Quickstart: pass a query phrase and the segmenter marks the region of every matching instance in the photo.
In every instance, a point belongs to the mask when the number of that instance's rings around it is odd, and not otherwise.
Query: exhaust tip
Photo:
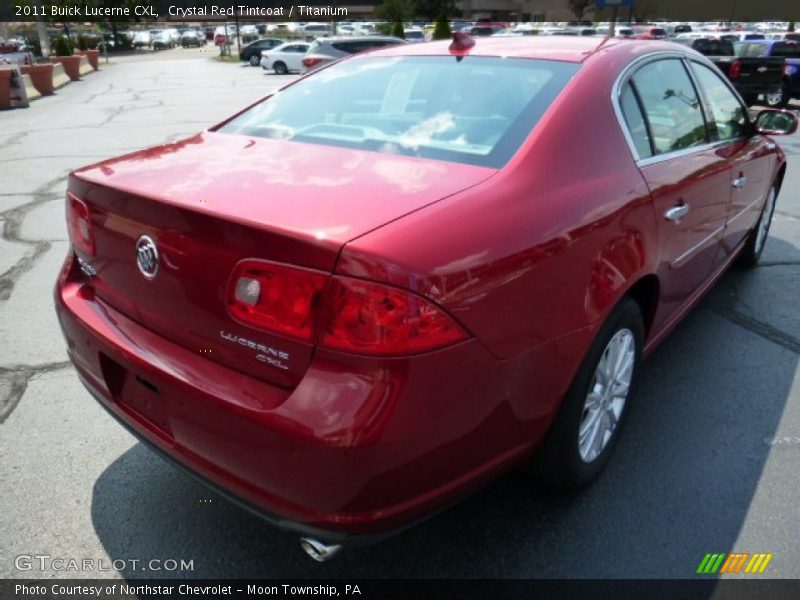
[[[342,545],[329,545],[314,539],[302,537],[300,540],[301,547],[305,553],[317,562],[324,562],[330,560],[342,550]]]

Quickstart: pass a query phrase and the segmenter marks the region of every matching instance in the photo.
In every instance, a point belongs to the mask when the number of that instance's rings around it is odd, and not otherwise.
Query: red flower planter
[[[54,89],[53,80],[53,73],[54,65],[52,64],[45,64],[23,65],[21,69],[22,74],[26,74],[30,75],[32,85],[40,94],[45,95],[52,94]]]
[[[12,67],[0,66],[0,109],[6,109],[10,108],[10,89],[12,73]]]
[[[52,63],[62,63],[65,72],[73,82],[80,79],[80,62],[82,57],[79,55],[74,55],[70,56],[51,56],[50,59]]]
[[[76,50],[75,52],[79,55],[83,56],[87,56],[90,64],[95,71],[99,70],[99,50],[94,50],[90,49],[88,50]]]

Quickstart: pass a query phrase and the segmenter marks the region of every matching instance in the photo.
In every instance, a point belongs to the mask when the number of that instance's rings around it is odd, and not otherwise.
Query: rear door
[[[727,219],[722,241],[723,251],[716,260],[720,262],[741,243],[758,220],[763,203],[771,184],[774,156],[769,150],[764,135],[751,135],[748,111],[726,82],[713,70],[700,62],[692,60],[690,65],[705,99],[712,141],[719,141],[716,152],[731,163],[731,188]]]
[[[620,102],[636,152],[641,173],[650,189],[653,205],[658,221],[661,253],[660,276],[663,300],[656,318],[660,322],[666,320],[696,292],[707,279],[716,260],[726,220],[731,182],[730,166],[726,157],[719,154],[710,139],[702,102],[685,63],[679,56],[657,57],[637,69],[622,88]]]
[[[282,58],[286,63],[289,70],[294,71],[300,71],[302,68],[302,60],[308,47],[307,45],[299,44],[288,46],[284,49]]]

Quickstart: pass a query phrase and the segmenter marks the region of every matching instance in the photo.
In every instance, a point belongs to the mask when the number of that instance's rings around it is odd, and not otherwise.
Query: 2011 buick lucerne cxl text
[[[420,520],[509,469],[528,464],[545,481],[561,489],[575,489],[595,480],[615,446],[646,357],[732,263],[756,264],[764,245],[787,162],[770,135],[795,132],[794,113],[767,109],[752,120],[741,98],[706,57],[668,42],[577,38],[473,38],[457,33],[453,41],[392,47],[349,58],[307,76],[197,136],[80,168],[70,175],[66,203],[72,247],[56,284],[57,313],[78,375],[102,406],[140,438],[206,483],[281,527],[300,533],[305,551],[322,561],[343,545],[369,541]]]

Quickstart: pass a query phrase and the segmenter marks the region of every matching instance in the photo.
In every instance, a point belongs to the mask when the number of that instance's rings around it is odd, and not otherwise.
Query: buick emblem
[[[138,239],[136,244],[137,258],[137,264],[140,271],[147,279],[151,279],[155,277],[158,271],[159,265],[159,259],[157,247],[153,239],[147,235],[143,235]]]

